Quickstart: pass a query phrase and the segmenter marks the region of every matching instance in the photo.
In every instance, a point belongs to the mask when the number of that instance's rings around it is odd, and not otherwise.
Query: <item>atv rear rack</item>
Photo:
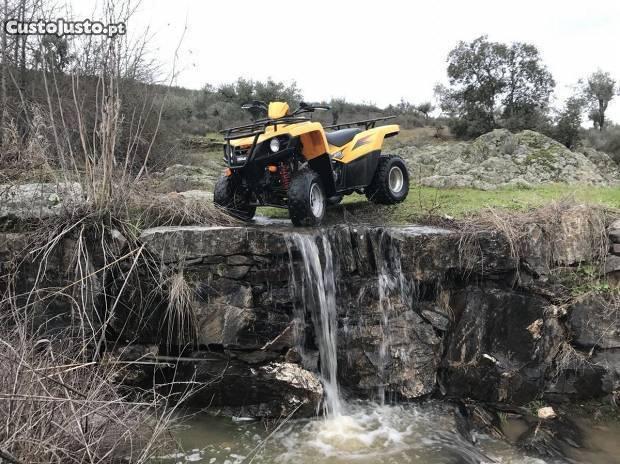
[[[354,126],[364,126],[366,131],[367,130],[375,127],[377,122],[382,121],[389,120],[397,117],[392,115],[393,116],[388,116],[357,121],[345,123],[337,124],[326,126],[324,126],[324,129],[331,129],[340,130],[338,129]]]

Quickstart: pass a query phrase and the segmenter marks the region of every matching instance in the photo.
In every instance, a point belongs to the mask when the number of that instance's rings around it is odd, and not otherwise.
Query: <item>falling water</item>
[[[293,291],[300,291],[304,311],[310,312],[317,336],[320,359],[320,370],[326,396],[325,405],[325,413],[337,416],[342,414],[342,405],[337,378],[337,318],[335,294],[336,290],[334,275],[333,256],[328,238],[321,232],[320,239],[325,265],[321,264],[319,248],[316,235],[306,235],[295,233],[290,236],[291,241],[302,256],[303,268],[300,285],[293,281]],[[294,271],[291,280],[295,280]]]
[[[381,404],[385,404],[385,387],[389,385],[389,377],[386,373],[386,368],[390,361],[390,351],[391,341],[389,321],[396,311],[395,301],[408,306],[411,300],[410,287],[404,278],[399,250],[393,237],[382,229],[377,236],[371,237],[372,248],[377,270],[377,282],[379,301],[379,307],[381,327],[381,339],[378,350],[378,375],[380,380],[377,390],[377,401]]]

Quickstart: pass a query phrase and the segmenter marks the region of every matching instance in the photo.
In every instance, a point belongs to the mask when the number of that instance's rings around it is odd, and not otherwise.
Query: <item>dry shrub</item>
[[[227,214],[223,209],[215,206],[211,199],[206,199],[187,198],[182,195],[173,193],[162,195],[134,189],[131,194],[125,197],[117,204],[120,210],[124,210],[127,218],[137,220],[141,227],[194,225],[211,225],[232,226],[239,225],[240,221]]]
[[[25,255],[14,250],[14,261],[3,263],[3,273],[0,277],[0,423],[0,462],[37,463],[59,463],[148,462],[154,456],[165,453],[173,443],[169,432],[178,417],[177,410],[201,385],[184,378],[180,385],[174,380],[167,385],[155,385],[145,391],[122,387],[127,377],[132,378],[143,360],[121,361],[125,355],[119,347],[106,345],[106,329],[113,318],[121,316],[114,297],[103,307],[97,306],[97,296],[106,293],[106,277],[117,269],[122,277],[118,285],[126,291],[133,291],[126,283],[148,260],[126,223],[113,217],[104,222],[100,210],[75,212],[73,216],[48,221],[23,242]],[[155,284],[168,289],[174,297],[170,305],[176,319],[167,323],[181,324],[185,334],[189,331],[189,289],[181,274],[168,279],[153,271],[148,278],[161,279]],[[119,230],[129,238],[121,245],[109,239],[112,230]],[[131,346],[131,341],[123,337],[124,342]]]
[[[32,116],[26,135],[22,136],[14,120],[9,121],[3,131],[3,137],[0,144],[0,168],[3,172],[4,179],[0,179],[3,183],[7,179],[29,177],[33,175],[33,171],[42,170],[50,174],[52,170],[49,157],[50,149],[48,141],[49,123],[43,109],[36,105],[31,105]]]
[[[63,332],[52,338],[33,333],[28,325],[3,317],[0,330],[0,450],[7,462],[30,463],[81,463],[126,462],[142,463],[170,448],[172,444],[168,431],[174,419],[174,408],[170,397],[153,390],[129,396],[120,394],[117,386],[126,374],[122,364],[110,358],[97,362],[84,360],[81,340],[75,340]],[[187,392],[174,399],[183,400]]]

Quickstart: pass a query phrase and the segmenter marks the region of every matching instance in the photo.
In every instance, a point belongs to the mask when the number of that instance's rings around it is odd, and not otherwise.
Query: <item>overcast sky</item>
[[[620,81],[620,0],[577,1],[513,0],[410,1],[382,0],[319,0],[305,1],[283,0],[144,0],[128,29],[134,32],[149,24],[154,34],[153,46],[159,59],[170,64],[185,23],[187,27],[180,54],[178,84],[189,88],[200,88],[206,83],[218,84],[232,81],[239,77],[296,81],[308,101],[344,97],[350,101],[375,103],[381,106],[398,102],[402,97],[414,103],[432,99],[434,84],[446,81],[446,56],[459,40],[468,41],[486,33],[492,41],[521,41],[535,44],[556,81],[556,104],[562,101],[579,78],[601,67]],[[608,115],[620,123],[620,97],[610,106]]]

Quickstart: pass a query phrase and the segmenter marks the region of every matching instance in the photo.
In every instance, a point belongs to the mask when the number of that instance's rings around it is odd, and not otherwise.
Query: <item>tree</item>
[[[579,140],[583,111],[586,103],[581,96],[576,95],[567,99],[564,107],[557,117],[554,138],[570,149],[574,148]]]
[[[73,59],[73,57],[69,52],[69,45],[66,38],[62,37],[48,35],[42,37],[39,49],[33,52],[33,59],[36,65],[41,67],[44,70],[58,72],[63,72]]]
[[[332,125],[336,125],[338,122],[340,117],[345,110],[346,106],[346,100],[343,98],[332,98],[329,105],[331,109]]]
[[[510,45],[489,41],[485,35],[470,42],[461,42],[449,53],[447,71],[450,87],[437,86],[436,91],[443,111],[453,114],[461,120],[456,122],[461,126],[460,135],[470,137],[476,136],[500,126],[516,129],[533,128],[539,119],[539,114],[547,111],[549,97],[555,83],[550,73],[542,63],[538,50],[533,45],[517,42]]]
[[[506,70],[505,83],[505,91],[502,100],[503,109],[502,116],[504,126],[513,130],[522,130],[528,128],[540,126],[540,116],[545,112],[550,96],[555,84],[551,74],[541,62],[541,58],[535,46],[528,44],[516,42],[506,49],[505,64]]]
[[[610,74],[600,70],[590,75],[584,88],[584,93],[589,100],[592,106],[591,110],[588,117],[593,121],[594,127],[602,131],[605,126],[605,113],[609,103],[613,98],[616,91],[616,84],[615,80],[611,78]]]
[[[424,102],[420,104],[418,104],[415,108],[416,110],[424,115],[425,121],[427,121],[429,117],[429,113],[431,113],[434,109],[434,108],[431,103],[432,102]]]

